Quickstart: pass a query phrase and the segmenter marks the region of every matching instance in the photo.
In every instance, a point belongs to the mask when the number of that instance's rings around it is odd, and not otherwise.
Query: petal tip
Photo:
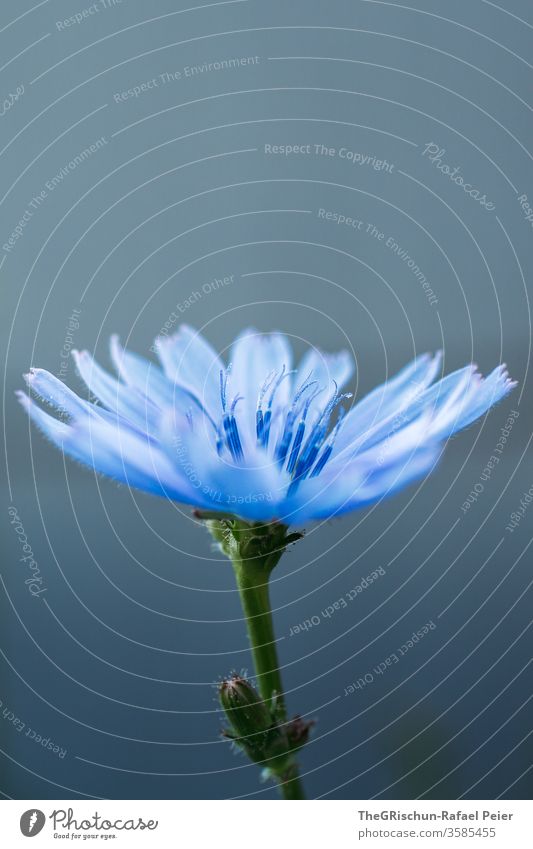
[[[27,411],[32,403],[32,402],[28,394],[22,390],[15,390],[15,395],[17,399]]]

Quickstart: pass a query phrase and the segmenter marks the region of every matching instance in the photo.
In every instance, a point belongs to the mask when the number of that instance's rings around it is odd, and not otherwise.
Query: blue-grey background
[[[205,4],[187,0],[81,2],[5,0],[0,17],[0,109],[0,252],[2,347],[6,362],[0,682],[0,789],[6,798],[274,798],[277,792],[221,740],[214,682],[233,669],[249,669],[248,647],[230,566],[213,551],[203,529],[178,507],[120,487],[62,458],[28,423],[13,394],[30,364],[60,373],[64,343],[96,352],[106,366],[111,332],[148,357],[152,340],[172,313],[203,331],[221,352],[247,324],[289,333],[299,354],[311,343],[328,350],[349,346],[358,362],[357,392],[361,395],[422,350],[444,348],[446,371],[474,359],[485,372],[505,360],[520,387],[486,419],[452,441],[440,469],[428,480],[388,502],[314,529],[286,556],[274,575],[272,597],[289,707],[319,721],[301,760],[308,795],[338,798],[529,798],[532,790],[531,537],[533,510],[523,498],[533,484],[531,452],[530,306],[533,231],[519,198],[533,195],[531,152],[531,4],[525,0],[428,0],[411,6],[377,0],[245,0]],[[47,590],[31,597],[9,507],[16,509]],[[486,208],[437,168],[423,151],[431,142],[493,208]],[[372,672],[428,621],[437,626],[382,676]],[[386,573],[330,618],[321,613],[380,565]],[[481,478],[511,411],[518,413],[496,468]],[[264,145],[310,145],[311,154],[268,155]],[[378,168],[341,157],[341,148],[388,162]],[[359,229],[323,219],[320,209],[361,220]],[[4,246],[28,207],[34,211],[14,246]],[[100,147],[73,169],[68,163],[100,138]],[[314,616],[321,624],[290,637],[292,627]],[[372,681],[348,696],[344,688],[365,675]],[[522,501],[526,506],[517,528],[505,529]],[[437,300],[431,302],[412,264],[424,274]],[[67,360],[66,382],[80,389],[72,362]],[[213,63],[249,57],[237,68]],[[334,155],[316,155],[314,144],[334,149]],[[466,512],[462,506],[476,486],[478,495]],[[413,262],[386,246],[391,238]],[[62,172],[52,191],[45,184]],[[184,69],[208,64],[200,74]],[[139,95],[120,96],[137,85]]]

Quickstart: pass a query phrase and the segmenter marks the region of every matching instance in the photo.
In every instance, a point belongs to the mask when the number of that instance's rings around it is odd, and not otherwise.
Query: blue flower
[[[160,366],[122,349],[116,336],[111,339],[111,355],[119,379],[105,372],[87,352],[72,352],[80,375],[99,404],[83,400],[49,372],[33,368],[25,378],[32,392],[55,410],[51,416],[21,391],[18,395],[34,422],[65,454],[127,485],[209,511],[233,514],[250,521],[280,521],[290,526],[335,516],[386,497],[430,472],[449,437],[481,416],[516,385],[501,365],[484,380],[471,364],[436,381],[441,371],[441,356],[421,355],[346,411],[351,395],[341,392],[355,370],[349,353],[326,354],[312,348],[293,369],[291,348],[285,335],[247,330],[235,340],[227,366],[199,333],[184,325],[173,337],[160,337],[155,344]]]

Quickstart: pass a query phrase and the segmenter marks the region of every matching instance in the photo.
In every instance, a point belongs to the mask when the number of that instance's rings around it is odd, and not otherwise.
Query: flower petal
[[[196,497],[187,479],[171,461],[156,441],[147,436],[120,425],[112,426],[102,422],[87,421],[80,425],[75,425],[72,432],[64,443],[67,451],[71,448],[79,452],[83,461],[97,469],[134,486],[139,486],[138,481],[143,481],[142,488],[150,492],[187,503],[196,504]]]
[[[110,352],[113,363],[122,381],[150,399],[161,408],[174,403],[175,389],[158,366],[143,357],[129,352],[121,346],[118,335],[114,334],[110,341]]]
[[[49,404],[59,413],[64,413],[73,418],[93,413],[97,414],[99,408],[80,398],[61,381],[49,372],[43,369],[31,368],[28,374],[24,375],[28,387],[42,400]]]
[[[43,410],[23,391],[17,390],[15,394],[17,398],[30,417],[46,437],[59,447],[62,445],[62,441],[69,433],[71,429],[70,425],[63,422],[47,413]]]
[[[109,439],[109,445],[93,450],[90,433],[87,432],[87,427],[75,427],[62,422],[44,411],[23,392],[18,392],[17,397],[39,429],[65,454],[93,469],[119,481],[143,490],[161,495],[166,494],[156,486],[151,475],[141,474],[135,469],[130,469],[128,474],[124,463],[116,453],[112,454],[109,447],[113,444],[113,440]]]
[[[362,435],[381,425],[391,417],[403,410],[433,382],[440,368],[442,355],[438,351],[435,357],[428,353],[417,357],[393,377],[377,387],[355,404],[345,417],[335,448],[336,454],[356,439]]]
[[[159,418],[159,411],[153,402],[137,390],[118,381],[101,368],[87,351],[80,352],[73,350],[72,354],[80,375],[92,394],[102,402],[106,408],[116,415],[129,421],[142,431],[155,431]]]
[[[351,462],[341,467],[332,465],[318,477],[304,481],[295,496],[288,501],[290,521],[298,523],[340,515],[366,505],[398,491],[413,481],[422,477],[430,471],[440,455],[441,447],[439,443],[424,444],[424,430],[428,421],[422,420],[401,434],[395,435],[384,451],[381,445],[359,455]]]
[[[518,384],[510,379],[505,365],[499,365],[485,379],[481,379],[479,375],[474,374],[468,386],[458,387],[448,400],[444,408],[435,417],[428,431],[428,437],[435,439],[447,439],[455,433],[469,425],[506,396]]]
[[[224,366],[215,351],[197,331],[186,325],[181,325],[177,333],[170,337],[158,337],[154,343],[166,377],[174,385],[181,387],[194,396],[199,404],[207,411],[215,422],[221,415],[221,407],[219,383],[219,375]]]
[[[353,439],[353,427],[351,440],[339,439],[335,453],[336,459],[344,458],[362,450],[366,450],[384,439],[388,439],[395,433],[408,425],[425,411],[430,411],[435,418],[441,410],[457,392],[466,391],[479,378],[475,376],[475,366],[469,365],[451,374],[419,393],[408,396],[408,400],[405,404],[405,395],[402,391],[399,397],[400,404],[396,406],[394,402],[390,405],[388,415],[377,419],[367,430],[360,430]]]

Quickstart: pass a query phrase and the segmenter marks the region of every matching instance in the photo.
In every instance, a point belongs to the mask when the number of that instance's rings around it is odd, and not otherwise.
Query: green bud
[[[286,780],[290,770],[294,768],[294,753],[306,743],[314,721],[307,721],[298,716],[288,721],[279,722],[251,684],[241,676],[235,673],[220,684],[220,701],[230,725],[223,733],[253,761],[264,766],[263,776]]]
[[[233,739],[255,760],[261,760],[265,758],[269,731],[273,725],[273,719],[267,706],[256,691],[247,680],[235,673],[220,684],[220,701],[230,725],[230,730],[225,734]]]

